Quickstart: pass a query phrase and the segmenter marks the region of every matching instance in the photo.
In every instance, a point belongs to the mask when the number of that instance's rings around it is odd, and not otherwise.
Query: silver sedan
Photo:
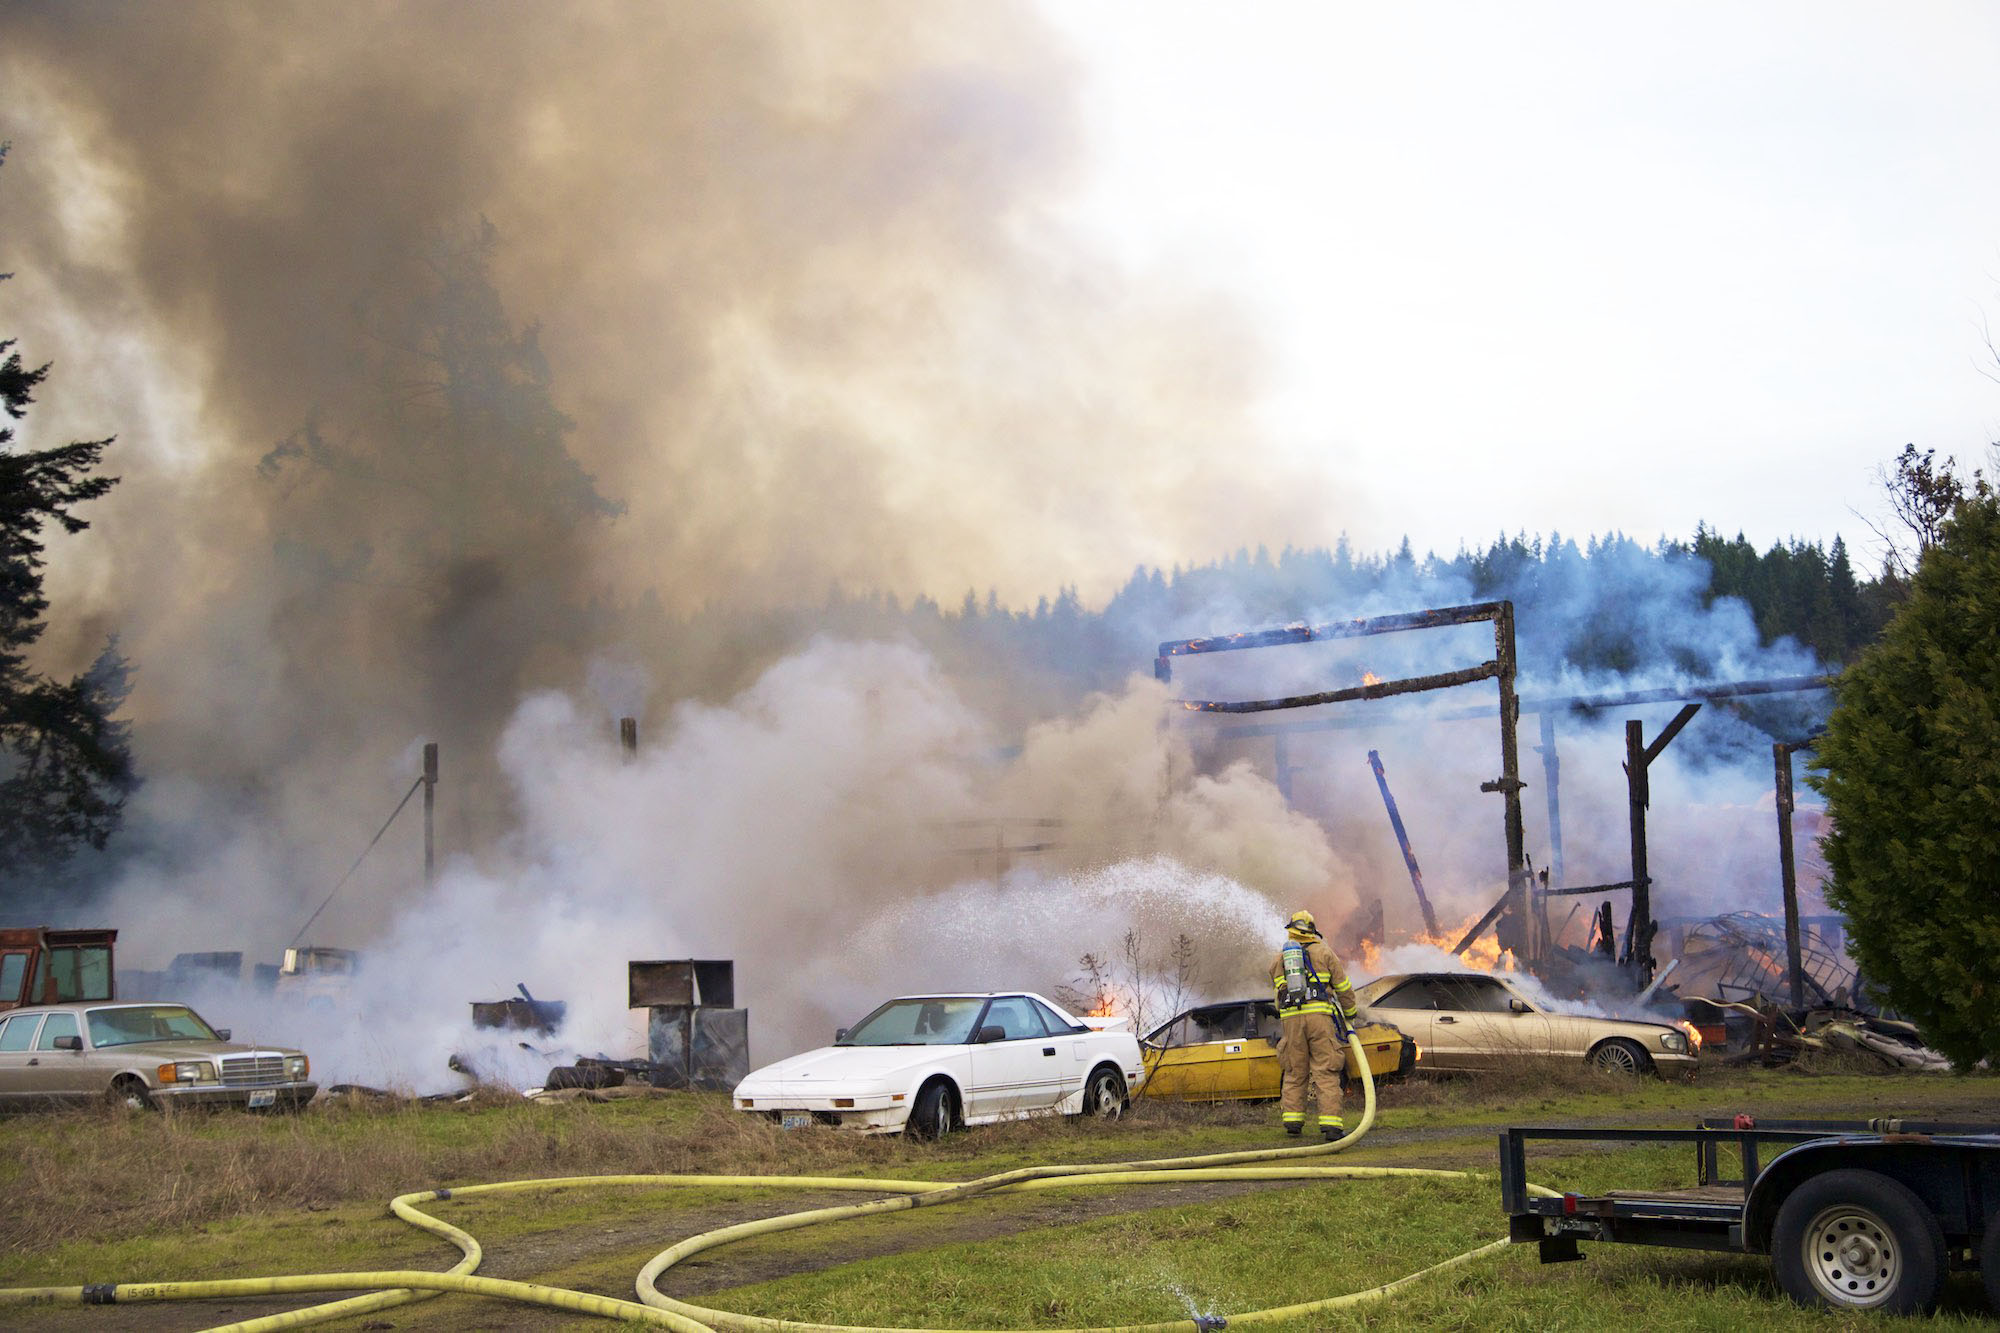
[[[307,1055],[295,1049],[233,1043],[228,1029],[216,1030],[186,1005],[149,1001],[145,1003],[79,1003],[19,1009],[0,1016],[0,1107],[14,1108],[107,1101],[131,1107],[221,1105],[260,1109],[297,1109],[315,1095]]]

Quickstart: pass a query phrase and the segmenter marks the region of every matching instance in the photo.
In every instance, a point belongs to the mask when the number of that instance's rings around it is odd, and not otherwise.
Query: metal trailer
[[[1780,1286],[1801,1304],[1831,1309],[1918,1312],[1934,1307],[1948,1271],[1981,1269],[1989,1303],[2000,1312],[2000,1125],[1880,1119],[1863,1122],[1760,1120],[1741,1115],[1731,1120],[1702,1120],[1695,1129],[1513,1127],[1499,1134],[1501,1189],[1512,1241],[1537,1243],[1543,1263],[1580,1260],[1579,1240],[1770,1255]],[[1599,1196],[1530,1197],[1526,1152],[1529,1141],[1695,1145],[1697,1186],[1686,1189],[1609,1191]],[[1741,1178],[1727,1178],[1727,1149],[1734,1149],[1741,1163]]]

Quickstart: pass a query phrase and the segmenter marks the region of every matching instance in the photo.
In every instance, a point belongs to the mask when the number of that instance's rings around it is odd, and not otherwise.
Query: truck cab
[[[115,1000],[113,949],[117,933],[114,929],[61,929],[29,927],[25,928],[0,928],[0,1013],[24,1006]]]

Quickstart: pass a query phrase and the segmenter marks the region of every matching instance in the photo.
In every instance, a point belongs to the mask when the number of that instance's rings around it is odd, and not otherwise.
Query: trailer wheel
[[[1989,1305],[1996,1314],[2000,1314],[2000,1211],[1987,1219],[1985,1237],[1980,1250],[1980,1265],[1986,1294]]]
[[[1770,1247],[1778,1280],[1792,1299],[1811,1307],[1907,1314],[1928,1311],[1937,1301],[1944,1279],[1945,1251],[1941,1230],[1930,1210],[1903,1184],[1873,1171],[1834,1170],[1811,1178],[1794,1190],[1779,1209]]]

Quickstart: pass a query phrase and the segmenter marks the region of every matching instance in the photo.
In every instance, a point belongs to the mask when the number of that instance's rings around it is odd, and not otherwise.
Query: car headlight
[[[1665,1051],[1678,1053],[1683,1052],[1687,1049],[1687,1038],[1685,1034],[1675,1031],[1667,1031],[1660,1034],[1659,1039],[1662,1047]]]
[[[159,1083],[181,1083],[188,1084],[213,1081],[216,1077],[213,1064],[207,1061],[186,1061],[160,1065],[155,1073]]]
[[[309,1062],[307,1057],[304,1054],[286,1057],[286,1070],[287,1078],[294,1081],[304,1079],[309,1074]]]

